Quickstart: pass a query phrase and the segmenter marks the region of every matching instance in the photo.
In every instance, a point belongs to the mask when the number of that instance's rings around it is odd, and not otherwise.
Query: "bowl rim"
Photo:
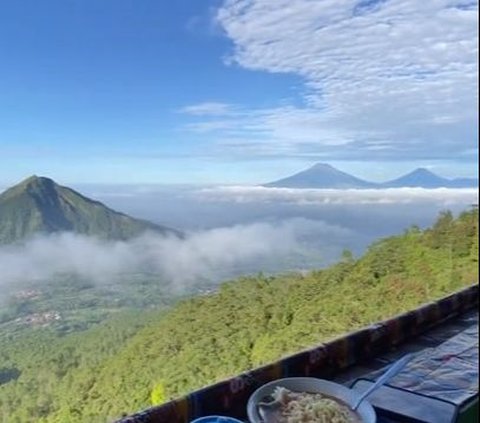
[[[226,423],[243,423],[242,421],[235,418],[229,416],[213,415],[208,415],[210,416],[205,416],[199,417],[191,421],[190,423],[201,423],[209,421],[207,420],[205,419],[226,419]]]
[[[255,390],[250,396],[247,403],[247,414],[249,422],[253,423],[258,420],[258,416],[253,415],[255,406],[253,399],[258,392],[273,385],[278,386],[282,386],[282,382],[289,381],[304,381],[306,380],[314,382],[320,382],[326,385],[329,385],[333,387],[338,388],[346,392],[350,392],[357,396],[362,394],[342,384],[329,380],[313,377],[287,377],[285,378],[275,379],[262,385]],[[373,422],[377,423],[377,417],[375,409],[367,399],[363,399],[361,408],[369,409],[374,418]],[[341,397],[336,398],[345,402],[345,399]]]

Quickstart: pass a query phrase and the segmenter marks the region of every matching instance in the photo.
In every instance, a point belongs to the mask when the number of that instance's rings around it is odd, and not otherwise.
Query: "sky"
[[[33,174],[45,175],[63,183],[199,183],[254,184],[281,178],[318,162],[326,162],[364,178],[382,181],[424,166],[446,177],[475,176],[478,156],[478,1],[468,0],[219,0],[211,1],[101,0],[5,0],[0,2],[0,153],[3,159],[0,168],[0,185],[5,186]]]

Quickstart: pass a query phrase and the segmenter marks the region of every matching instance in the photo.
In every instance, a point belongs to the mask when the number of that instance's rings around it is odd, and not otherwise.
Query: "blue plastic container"
[[[220,416],[205,416],[207,417],[202,417],[194,420],[190,423],[244,423],[241,421],[230,417]]]

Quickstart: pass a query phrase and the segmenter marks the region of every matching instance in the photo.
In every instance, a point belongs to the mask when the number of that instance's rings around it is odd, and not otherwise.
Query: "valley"
[[[69,275],[58,276],[48,281],[37,282],[31,288],[27,287],[11,294],[0,305],[0,336],[5,333],[15,333],[30,328],[47,328],[58,334],[63,334],[86,329],[92,325],[98,323],[115,314],[123,311],[135,309],[142,310],[165,308],[180,298],[184,297],[188,293],[178,294],[170,293],[168,287],[162,284],[160,276],[140,274],[141,275],[126,275],[110,285],[99,286],[91,282]],[[201,288],[192,288],[190,295],[201,292]]]

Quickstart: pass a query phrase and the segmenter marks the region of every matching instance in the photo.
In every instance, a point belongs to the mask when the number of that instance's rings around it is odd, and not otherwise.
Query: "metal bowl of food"
[[[376,414],[373,407],[367,400],[363,400],[359,407],[353,412],[352,407],[359,400],[361,394],[346,387],[333,382],[322,379],[303,377],[281,379],[270,382],[257,389],[250,397],[247,406],[248,419],[252,423],[261,423],[266,421],[262,404],[276,404],[277,411],[270,413],[268,420],[272,422],[284,423],[288,422],[323,421],[335,421],[341,423],[377,423]]]

